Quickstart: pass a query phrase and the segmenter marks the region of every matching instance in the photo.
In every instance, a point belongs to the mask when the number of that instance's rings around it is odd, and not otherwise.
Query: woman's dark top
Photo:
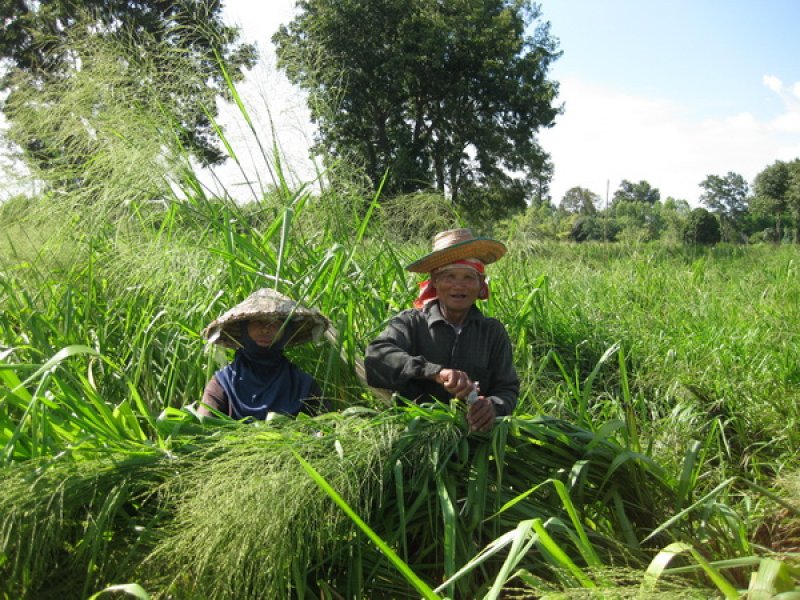
[[[239,340],[241,347],[237,349],[232,362],[216,372],[205,388],[202,402],[212,408],[235,419],[265,419],[269,411],[294,416],[302,412],[315,413],[321,410],[321,390],[313,378],[288,360],[283,353],[284,346],[291,337],[291,330],[287,331],[269,347],[260,347],[247,333],[247,328],[243,327]]]
[[[214,375],[206,385],[203,395],[202,402],[215,410],[234,418],[244,418],[234,416],[231,406],[225,393]],[[308,397],[301,399],[301,407],[297,414],[302,413],[311,415],[315,415],[325,411],[325,404],[322,399],[322,392],[320,387],[314,380],[309,390]]]

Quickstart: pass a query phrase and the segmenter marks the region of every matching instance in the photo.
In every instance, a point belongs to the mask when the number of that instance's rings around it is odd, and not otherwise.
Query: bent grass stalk
[[[425,582],[421,580],[397,554],[372,530],[312,466],[300,456],[295,454],[296,458],[308,474],[323,491],[330,496],[347,515],[370,539],[412,585],[423,597],[433,600],[440,598]]]

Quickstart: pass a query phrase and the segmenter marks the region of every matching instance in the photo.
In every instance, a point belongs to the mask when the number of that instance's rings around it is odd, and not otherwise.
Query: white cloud
[[[687,200],[691,205],[697,205],[700,192],[699,183],[712,174],[740,173],[749,182],[767,165],[796,151],[798,146],[796,136],[786,136],[796,131],[798,113],[789,112],[769,122],[762,122],[747,112],[723,117],[698,121],[690,116],[690,107],[673,102],[628,94],[569,78],[561,81],[561,99],[566,103],[565,112],[554,127],[541,133],[540,140],[545,150],[550,152],[555,169],[551,190],[554,201],[558,202],[569,188],[576,186],[585,187],[605,198],[607,181],[611,197],[623,179],[633,181],[646,180],[660,191],[663,200],[670,196]]]
[[[783,84],[781,80],[775,76],[769,75],[764,75],[762,81],[765,86],[773,92],[780,93],[783,88]]]
[[[765,86],[777,95],[784,103],[789,113],[800,112],[800,80],[789,86],[784,86],[781,80],[773,76],[765,75],[763,79]]]
[[[776,132],[790,134],[800,134],[800,111],[795,112],[788,112],[778,117],[769,123],[769,127]]]

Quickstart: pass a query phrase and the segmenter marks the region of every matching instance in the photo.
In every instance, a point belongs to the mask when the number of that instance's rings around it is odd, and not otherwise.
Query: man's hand
[[[494,405],[490,400],[483,396],[479,396],[476,402],[468,407],[467,420],[472,431],[487,432],[493,428],[496,418],[496,410]]]
[[[439,383],[451,394],[455,397],[462,399],[466,399],[473,387],[473,383],[467,374],[463,371],[448,368],[444,368],[435,376],[435,380]]]

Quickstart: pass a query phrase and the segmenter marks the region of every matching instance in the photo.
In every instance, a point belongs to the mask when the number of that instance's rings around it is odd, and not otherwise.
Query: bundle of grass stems
[[[155,597],[186,598],[343,597],[482,597],[493,589],[526,588],[527,583],[552,581],[591,588],[613,580],[606,568],[644,568],[658,545],[640,543],[668,513],[676,491],[650,459],[630,453],[608,438],[551,417],[508,417],[489,434],[469,433],[458,401],[451,406],[411,406],[382,411],[363,408],[309,418],[278,418],[261,424],[200,424],[189,411],[173,412],[160,426],[184,429],[168,451],[143,444],[109,450],[97,448],[81,453],[80,460],[64,455],[6,466],[0,491],[3,591],[14,598],[83,597],[111,582],[135,581]],[[337,505],[311,473],[322,479],[394,553],[387,554]],[[416,575],[409,579],[401,563]]]

